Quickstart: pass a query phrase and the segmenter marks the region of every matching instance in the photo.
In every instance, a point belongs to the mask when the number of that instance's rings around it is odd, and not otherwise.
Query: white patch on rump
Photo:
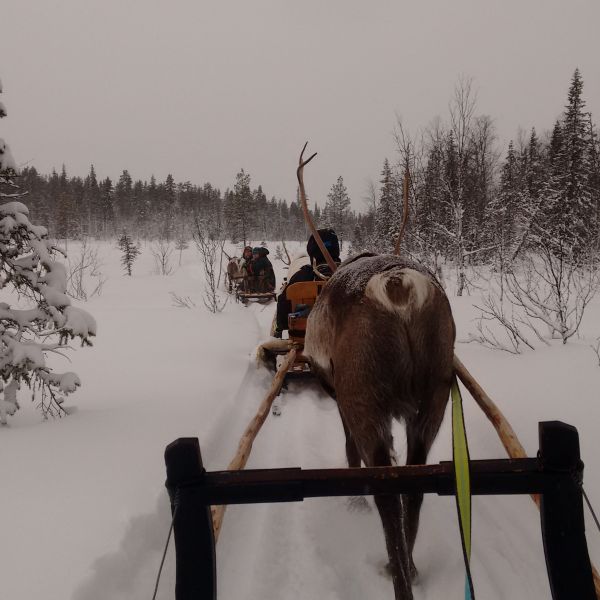
[[[402,313],[406,308],[407,305],[400,305],[392,301],[387,292],[387,286],[390,279],[401,280],[403,286],[408,289],[409,299],[409,304],[415,308],[420,308],[426,301],[431,291],[431,281],[427,276],[413,269],[402,269],[398,270],[392,270],[373,275],[366,286],[365,295],[372,300],[376,301],[389,311]]]
[[[404,269],[401,271],[403,278],[403,282],[410,283],[412,287],[411,294],[411,299],[417,308],[420,308],[427,300],[432,289],[432,283],[429,277],[413,269]]]

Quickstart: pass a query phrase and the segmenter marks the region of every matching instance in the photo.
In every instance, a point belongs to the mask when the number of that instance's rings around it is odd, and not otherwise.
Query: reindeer
[[[229,293],[233,292],[234,286],[236,290],[243,281],[246,274],[242,266],[244,262],[243,258],[233,257],[228,257],[228,263],[226,269],[228,284],[228,289]]]
[[[304,352],[325,389],[336,399],[346,438],[346,453],[349,466],[390,466],[395,462],[391,429],[394,418],[405,422],[407,443],[407,465],[424,464],[442,421],[449,396],[453,375],[453,355],[455,327],[448,299],[434,276],[423,267],[394,255],[362,254],[342,264],[322,290],[308,318]],[[417,572],[412,557],[423,496],[419,493],[403,496],[375,495],[374,499],[382,521],[396,600],[411,600],[413,596],[411,583]],[[306,200],[301,170],[314,156],[303,163],[301,155],[298,171],[301,199]]]

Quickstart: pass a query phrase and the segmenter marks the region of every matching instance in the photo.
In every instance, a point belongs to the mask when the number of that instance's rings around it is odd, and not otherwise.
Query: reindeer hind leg
[[[402,498],[398,495],[375,495],[374,500],[381,518],[393,582],[396,600],[413,600],[408,557],[408,548],[404,524]],[[367,467],[380,466],[392,466],[393,443],[391,433],[391,421],[384,432],[377,428],[356,427],[353,433],[353,438],[359,453]]]
[[[422,411],[416,419],[406,423],[407,452],[406,465],[421,465],[426,464],[429,452],[442,422],[449,393],[449,387],[441,384],[432,395],[432,401],[433,410]],[[418,531],[420,514],[423,498],[423,493],[405,494],[404,499],[408,552],[411,576],[414,580],[418,574],[413,559],[413,551]]]
[[[340,411],[340,415],[345,435],[346,445],[346,454],[349,468],[357,468],[361,466],[361,458],[356,444],[341,412]]]

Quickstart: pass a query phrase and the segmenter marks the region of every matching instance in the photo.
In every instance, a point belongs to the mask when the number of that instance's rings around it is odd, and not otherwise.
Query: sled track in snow
[[[377,514],[367,505],[361,512],[351,511],[345,498],[320,498],[292,504],[236,505],[228,508],[217,548],[219,598],[234,600],[239,592],[239,579],[245,581],[245,598],[296,597],[306,599],[367,598],[374,589],[380,591],[372,597],[393,597],[391,580],[382,575],[386,561],[385,546]],[[269,415],[254,443],[248,464],[248,469],[285,467],[330,468],[346,467],[344,434],[335,402],[322,391],[316,382],[291,382],[278,398],[281,416]],[[234,398],[233,406],[220,416],[210,437],[205,443],[212,455],[232,457],[241,433],[266,393],[273,375],[252,360]],[[252,312],[257,326],[257,345],[270,328],[274,306],[249,305],[246,309]],[[365,575],[358,580],[357,571]],[[213,468],[206,460],[206,467]]]
[[[385,573],[387,557],[380,520],[370,498],[361,510],[353,510],[346,498],[318,498],[290,504],[238,505],[229,507],[217,548],[219,599],[233,600],[239,596],[239,582],[244,580],[244,598],[296,597],[311,600],[356,600],[370,598],[386,600],[393,597],[392,583]],[[253,446],[248,469],[282,467],[327,468],[346,467],[345,440],[336,404],[322,392],[316,383],[292,382],[280,398],[281,416],[269,415]],[[528,498],[485,497],[474,501],[475,518],[480,538],[486,537],[485,543],[477,544],[474,560],[481,589],[501,597],[520,594],[525,587],[533,598],[548,596],[548,587],[541,550],[532,553],[532,546],[539,545],[531,534],[539,535],[538,526],[530,523],[536,511]],[[421,576],[413,589],[415,600],[462,593],[464,569],[453,498],[425,497],[420,530],[415,551],[415,559]],[[270,382],[271,374],[263,368],[259,377],[254,372],[254,364],[250,364],[236,397],[239,411],[247,416],[237,427],[239,433],[253,415]],[[249,306],[261,334],[267,331],[273,313],[267,308]],[[405,450],[403,426],[394,424],[395,445],[402,463]],[[231,456],[239,438],[233,428],[226,427]],[[439,446],[449,445],[450,435],[447,417]],[[439,459],[447,459],[449,450],[442,450]],[[500,573],[518,574],[512,581]],[[515,548],[515,540],[523,541],[522,547]],[[486,521],[491,527],[481,527]]]

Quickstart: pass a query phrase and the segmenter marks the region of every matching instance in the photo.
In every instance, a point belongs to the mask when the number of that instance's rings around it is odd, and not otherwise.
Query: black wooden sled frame
[[[178,438],[165,449],[167,483],[174,520],[173,526],[176,552],[176,600],[213,600],[217,598],[215,545],[210,505],[301,501],[311,497],[369,495],[375,494],[436,493],[440,495],[455,495],[453,463],[445,462],[434,465],[345,469],[305,470],[298,468],[207,472],[203,466],[198,438]],[[592,571],[585,534],[582,493],[583,464],[580,459],[579,438],[576,428],[557,421],[539,423],[539,450],[537,458],[489,460],[475,460],[470,462],[472,493],[479,495],[502,494],[541,494],[541,528],[547,568],[553,600],[596,600]]]

